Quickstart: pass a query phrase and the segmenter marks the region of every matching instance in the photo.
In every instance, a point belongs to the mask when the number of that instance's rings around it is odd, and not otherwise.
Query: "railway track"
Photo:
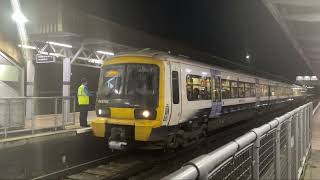
[[[132,180],[149,179],[160,179],[169,173],[181,167],[181,165],[202,154],[207,153],[219,147],[241,135],[253,128],[261,125],[273,118],[288,110],[281,110],[281,111],[270,113],[267,115],[243,122],[235,124],[231,126],[210,132],[208,137],[206,139],[188,147],[179,150],[163,153],[163,151],[145,151],[141,150],[137,151],[119,152],[115,152],[106,157],[82,164],[75,167],[69,168],[37,178],[35,179],[53,179],[76,180],[98,180],[107,179],[113,180],[128,179]]]

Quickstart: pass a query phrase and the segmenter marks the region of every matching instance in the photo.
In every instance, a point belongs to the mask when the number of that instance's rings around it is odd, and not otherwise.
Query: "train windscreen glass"
[[[105,104],[109,104],[110,106],[121,107],[156,107],[158,103],[159,83],[159,67],[155,65],[149,64],[118,64],[116,65],[111,65],[103,67],[101,74],[98,93],[98,99],[106,99]]]

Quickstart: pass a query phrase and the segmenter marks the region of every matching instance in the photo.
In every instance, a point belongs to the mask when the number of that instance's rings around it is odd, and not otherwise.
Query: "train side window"
[[[179,88],[179,76],[177,71],[172,71],[172,90],[173,104],[179,104],[179,91],[180,93]]]
[[[216,76],[213,80],[213,86],[212,90],[213,88],[212,96],[213,96],[212,100],[215,101],[220,101],[220,79],[217,77]]]
[[[253,83],[245,83],[245,97],[254,97],[255,95],[255,84]]]
[[[250,91],[251,97],[255,97],[256,95],[256,90],[255,85],[256,84],[252,83],[250,85]]]
[[[238,98],[239,97],[238,94],[239,94],[238,91],[238,82],[236,81],[231,81],[231,98]]]
[[[212,98],[212,86],[211,88],[212,81],[210,77],[206,77],[195,75],[187,75],[186,79],[187,85],[187,98],[189,101],[202,100],[211,100]]]
[[[221,82],[222,87],[221,90],[222,95],[222,99],[229,99],[230,97],[230,81],[228,80],[222,79]]]
[[[244,98],[245,96],[245,86],[244,82],[240,82],[238,83],[238,87],[239,91],[238,89],[239,93],[239,97],[241,98]]]

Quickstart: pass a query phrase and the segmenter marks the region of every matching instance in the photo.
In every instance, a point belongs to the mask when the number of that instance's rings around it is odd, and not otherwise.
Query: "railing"
[[[75,124],[75,109],[76,101],[74,97],[19,97],[17,98],[0,98],[0,138],[5,138],[23,134],[34,134],[39,132],[54,131],[61,129],[65,129],[66,126]]]
[[[264,125],[254,129],[244,135],[208,154],[196,158],[187,163],[183,167],[164,178],[165,179],[193,180],[198,179],[202,180],[207,179],[215,179],[219,180],[228,179],[232,180],[241,179],[252,179],[256,180],[263,179],[300,179],[311,145],[311,140],[310,121],[314,113],[312,103],[308,103],[280,117],[276,118],[270,122]]]

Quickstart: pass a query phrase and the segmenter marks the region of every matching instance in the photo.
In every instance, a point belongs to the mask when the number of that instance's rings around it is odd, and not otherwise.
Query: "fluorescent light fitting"
[[[24,24],[25,23],[29,21],[21,12],[14,12],[12,16],[12,18],[15,22]]]
[[[47,52],[42,51],[38,51],[39,54],[48,55],[50,54]]]
[[[27,49],[35,49],[33,50],[37,49],[37,47],[28,45],[23,45],[19,44],[18,47],[24,48]]]
[[[102,51],[98,50],[100,51],[95,51],[98,53],[107,55],[114,56],[114,54],[115,53],[106,51]]]
[[[72,48],[72,45],[60,43],[51,41],[47,41],[46,43],[53,45],[65,47],[70,48]]]
[[[49,53],[49,55],[59,57],[65,57],[65,56],[59,53]]]

